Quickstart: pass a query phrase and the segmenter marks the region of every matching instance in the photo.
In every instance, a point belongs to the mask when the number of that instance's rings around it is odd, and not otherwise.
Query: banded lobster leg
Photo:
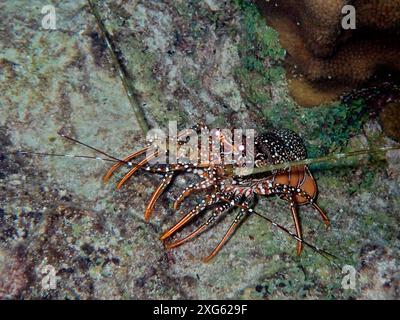
[[[172,173],[168,173],[163,177],[162,181],[153,193],[149,201],[145,210],[145,221],[148,221],[154,209],[156,202],[164,191],[168,186],[174,178],[174,174]]]
[[[290,206],[294,223],[297,237],[301,239],[302,239],[302,230],[299,217],[298,210],[296,205],[294,201],[294,197],[292,195],[290,198]],[[298,241],[297,244],[297,255],[299,255],[300,256],[302,251],[303,245],[302,241]]]
[[[233,207],[233,204],[229,203],[224,203],[217,206],[217,207],[212,210],[212,214],[210,218],[206,219],[208,220],[202,224],[196,229],[192,232],[183,238],[175,241],[166,245],[166,248],[169,249],[177,247],[183,244],[192,239],[198,235],[199,235],[211,227],[221,214],[225,212]]]
[[[323,221],[328,228],[330,225],[330,221],[326,214],[319,206],[315,201],[313,197],[311,196],[306,192],[305,191],[298,188],[296,189],[295,187],[295,195],[297,195],[307,200],[306,204],[308,203],[312,205],[312,206],[320,215]],[[296,203],[296,201],[293,202]]]
[[[326,214],[325,213],[319,206],[318,204],[313,201],[314,202],[311,202],[312,205],[314,209],[316,209],[318,211],[326,226],[329,227],[330,225],[330,221]]]
[[[175,176],[176,171],[182,171],[186,169],[185,165],[181,164],[167,165],[160,164],[162,165],[157,165],[149,168],[149,170],[156,173],[165,174],[161,182],[153,193],[146,207],[145,212],[145,220],[148,221],[154,209],[155,205],[157,201],[164,191],[170,184]],[[132,175],[138,170],[145,165],[147,161],[149,161],[151,155],[142,161],[134,168],[129,172],[128,172],[117,186],[119,189],[127,180]],[[212,185],[208,183],[207,188],[208,188]],[[183,201],[184,197],[180,200]]]
[[[156,202],[159,198],[163,192],[168,186],[171,182],[174,176],[174,173],[166,173],[162,181],[153,193],[146,207],[145,212],[145,216],[144,214],[145,221],[148,221],[154,209]],[[117,185],[117,189],[120,189],[131,176],[138,170],[148,163],[153,158],[157,157],[158,152],[153,152],[140,162],[125,175]],[[107,181],[118,167],[119,162],[112,167],[103,179],[105,181]],[[128,161],[129,161],[139,155],[144,153],[147,149],[145,148],[127,157]]]
[[[145,221],[149,220],[151,215],[154,210],[155,205],[157,201],[162,194],[168,186],[169,186],[176,174],[176,171],[179,171],[184,169],[184,165],[177,165],[171,166],[165,165],[161,165],[156,168],[155,167],[154,172],[160,173],[164,173],[165,174],[161,182],[153,193],[146,207],[145,212]]]
[[[213,186],[214,186],[214,182],[210,179],[206,179],[199,182],[193,185],[189,185],[177,198],[175,201],[173,206],[175,210],[179,209],[181,203],[190,195],[195,192],[202,191],[206,190]]]
[[[170,166],[166,165],[162,165],[164,166],[158,166],[154,171],[154,172],[161,173],[165,173],[161,182],[155,190],[150,198],[145,210],[145,216],[144,214],[145,221],[149,221],[151,215],[154,210],[157,201],[165,190],[170,184],[175,176],[176,172],[175,171],[183,170],[184,167],[179,165],[175,166],[171,166],[172,170],[172,171],[169,170]]]
[[[211,253],[210,255],[203,259],[203,261],[207,263],[208,262],[216,256],[226,242],[228,241],[231,236],[236,230],[244,219],[248,216],[248,210],[244,209],[247,208],[249,204],[252,200],[252,196],[250,197],[245,199],[245,201],[241,202],[239,201],[235,202],[233,201],[229,203],[233,206],[236,206],[241,208],[239,213],[236,216],[234,220],[222,239],[214,249]],[[244,206],[245,208],[241,207]]]
[[[270,194],[282,195],[285,200],[289,201],[293,220],[294,222],[296,233],[297,238],[302,240],[302,230],[299,217],[298,210],[297,208],[299,204],[296,200],[296,195],[304,199],[301,203],[301,205],[310,204],[318,211],[322,218],[325,224],[328,226],[330,225],[329,219],[324,212],[315,202],[313,197],[306,192],[300,188],[296,188],[290,185],[282,184],[276,184],[272,189]],[[300,255],[302,251],[303,244],[302,241],[298,240],[297,247],[297,254]]]
[[[206,198],[202,200],[203,201],[199,204],[188,213],[182,218],[171,228],[163,233],[163,234],[160,238],[160,240],[164,241],[165,240],[171,236],[188,223],[195,217],[208,207],[212,205],[217,203],[219,200],[219,194],[212,196],[206,196]]]
[[[145,221],[149,220],[151,215],[154,210],[156,202],[168,186],[169,186],[176,174],[176,171],[180,171],[184,169],[184,165],[169,166],[166,165],[162,166],[158,166],[155,170],[154,168],[154,172],[160,173],[164,173],[165,174],[161,182],[155,190],[152,195],[146,207],[145,212]],[[173,169],[168,169],[171,168]]]

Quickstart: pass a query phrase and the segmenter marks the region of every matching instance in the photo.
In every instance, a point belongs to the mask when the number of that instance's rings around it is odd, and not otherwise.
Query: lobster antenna
[[[246,176],[261,173],[274,171],[278,170],[287,169],[294,166],[306,165],[324,162],[328,162],[369,154],[369,155],[385,153],[386,152],[396,150],[400,150],[400,146],[395,146],[391,147],[368,148],[347,152],[332,154],[316,158],[308,158],[303,160],[287,162],[259,167],[255,168],[248,167],[240,168],[235,168],[235,174],[239,176]]]
[[[75,143],[81,145],[94,151],[98,153],[102,154],[111,159],[112,159],[116,162],[121,162],[127,164],[128,166],[132,166],[132,163],[117,158],[103,151],[89,145],[85,143],[74,138],[68,136],[63,133],[64,132],[58,131],[58,134],[62,137]],[[80,157],[86,157],[84,156],[77,156]]]
[[[61,157],[80,158],[97,160],[101,161],[118,162],[120,162],[116,160],[107,158],[103,158],[94,156],[83,155],[65,154],[52,153],[42,152],[38,152],[28,151],[20,150],[22,151],[10,152],[10,154],[17,154],[15,155],[25,154],[23,155],[29,154],[41,156],[48,156]]]
[[[326,259],[333,263],[337,266],[334,262],[333,259],[339,259],[336,256],[326,251],[315,246],[299,237],[281,225],[278,224],[271,219],[251,209],[248,210],[253,213],[267,221],[274,226],[285,232],[298,241],[302,243],[325,258]]]
[[[286,228],[279,224],[275,222],[271,219],[242,204],[237,204],[236,206],[245,210],[249,212],[249,213],[253,213],[269,222],[269,223],[283,231],[293,238],[302,243],[313,250],[314,251],[322,256],[334,265],[334,266],[339,268],[339,267],[334,261],[334,259],[339,259],[336,256],[326,251],[315,246],[299,237],[295,234],[290,231]],[[226,202],[230,202],[229,200],[222,198],[222,200]]]
[[[94,151],[107,157],[107,158],[100,157],[96,156],[83,155],[65,154],[42,152],[28,151],[22,150],[14,152],[10,152],[9,154],[14,154],[18,155],[22,154],[26,155],[29,154],[41,156],[67,157],[72,158],[79,158],[88,159],[118,163],[123,163],[130,167],[137,164],[136,163],[129,161],[130,162],[115,157],[101,150],[76,139],[66,135],[60,131],[57,133],[62,137],[72,142],[83,146]]]
[[[128,80],[129,76],[123,64],[118,57],[115,46],[111,39],[110,35],[105,26],[102,20],[98,10],[94,4],[91,0],[87,0],[89,6],[91,11],[95,18],[99,29],[102,36],[106,44],[110,54],[112,62],[118,71],[121,80],[127,95],[128,99],[133,110],[137,121],[142,131],[145,135],[149,130],[149,126],[147,122],[142,109],[141,104],[130,81]]]

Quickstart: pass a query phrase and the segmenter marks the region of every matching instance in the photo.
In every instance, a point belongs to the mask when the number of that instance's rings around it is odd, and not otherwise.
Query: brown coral
[[[272,1],[264,0],[258,0],[257,3],[265,12],[268,19],[273,15],[282,14],[290,18],[296,29],[300,31],[303,40],[307,46],[315,56],[325,56],[331,53],[333,45],[336,41],[337,36],[340,32],[340,23],[341,9],[350,1],[344,0],[332,0],[328,1],[324,0],[276,0]]]
[[[309,106],[326,102],[332,100],[343,92],[363,85],[371,79],[383,68],[389,72],[383,73],[384,81],[388,81],[391,73],[400,71],[400,43],[398,35],[400,31],[400,0],[387,1],[381,0],[278,0],[271,1],[262,0],[256,0],[269,24],[279,31],[282,45],[288,52],[287,59],[290,89],[296,100],[302,105]],[[357,30],[342,30],[342,7],[349,4],[356,8]]]
[[[357,22],[360,27],[375,28],[383,31],[393,29],[391,30],[396,30],[400,25],[400,1],[396,0],[389,0],[391,1],[383,0],[358,0],[354,2],[357,9],[358,14],[358,18]]]

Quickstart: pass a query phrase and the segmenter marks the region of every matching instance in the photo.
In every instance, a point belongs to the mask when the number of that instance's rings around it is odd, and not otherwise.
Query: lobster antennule
[[[124,163],[127,163],[139,156],[141,155],[148,150],[148,146],[147,148],[144,148],[128,156],[123,159],[124,162],[118,162],[113,165],[107,172],[103,177],[103,181],[106,182],[108,181],[117,169],[121,167]]]
[[[153,152],[144,159],[141,161],[124,176],[117,185],[116,188],[119,189],[123,186],[130,177],[137,171],[147,164],[148,164],[148,162],[158,156],[158,152]]]

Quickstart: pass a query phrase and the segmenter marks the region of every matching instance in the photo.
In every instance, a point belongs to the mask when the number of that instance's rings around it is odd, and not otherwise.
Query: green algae
[[[265,21],[255,6],[249,2],[237,0],[236,4],[242,11],[243,28],[244,28],[239,49],[242,64],[236,70],[236,77],[244,89],[242,93],[247,102],[260,110],[265,119],[266,126],[278,127],[291,129],[301,134],[308,143],[309,156],[314,157],[324,155],[345,146],[351,137],[359,133],[363,125],[368,118],[365,109],[365,103],[361,100],[354,101],[349,104],[338,102],[313,108],[299,108],[291,98],[287,97],[287,90],[284,83],[285,73],[283,66],[286,51],[280,46],[278,34],[275,30],[267,26]],[[275,100],[272,96],[272,90],[278,90],[278,96]]]
[[[275,83],[283,79],[285,73],[282,64],[285,54],[285,50],[280,46],[279,42],[278,33],[273,29],[267,26],[264,20],[255,6],[245,1],[234,1],[240,9],[242,13],[243,29],[240,43],[238,48],[241,62],[240,66],[236,68],[235,73],[237,81],[241,83],[243,87],[243,92],[249,103],[256,105],[265,105],[271,102],[271,96],[265,86]]]

